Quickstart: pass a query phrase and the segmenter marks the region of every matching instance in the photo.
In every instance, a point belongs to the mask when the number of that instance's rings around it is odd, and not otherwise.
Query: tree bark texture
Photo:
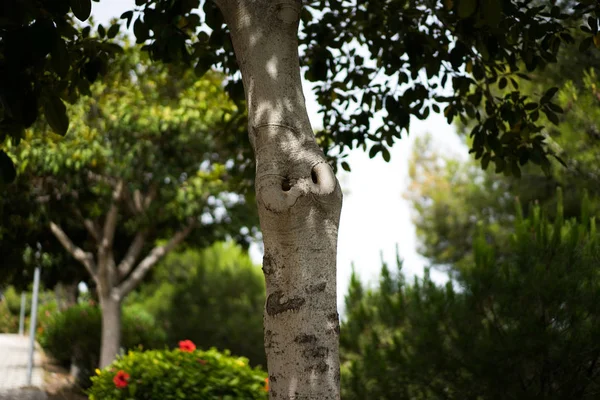
[[[101,337],[100,360],[99,367],[103,368],[111,364],[114,360],[119,351],[121,342],[121,299],[115,295],[107,295],[100,294],[100,302],[102,313],[102,328]]]
[[[337,238],[342,199],[340,186],[316,141],[307,115],[300,77],[297,32],[301,7],[300,0],[216,0],[229,27],[236,56],[242,75],[249,115],[249,135],[256,157],[256,194],[265,252],[263,264],[267,293],[264,317],[265,346],[268,361],[270,399],[339,399],[339,323],[336,300],[336,264]]]

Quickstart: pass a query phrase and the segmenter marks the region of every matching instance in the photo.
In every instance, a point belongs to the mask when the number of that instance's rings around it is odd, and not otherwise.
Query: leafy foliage
[[[518,197],[525,205],[537,200],[550,218],[554,216],[556,208],[556,186],[562,187],[565,194],[564,207],[566,217],[578,217],[581,213],[581,198],[585,189],[590,193],[589,213],[600,216],[598,155],[600,150],[600,137],[596,128],[600,120],[597,89],[598,79],[594,69],[589,70],[583,65],[570,72],[577,79],[569,80],[555,77],[556,70],[549,69],[535,81],[521,83],[522,91],[534,92],[548,81],[560,84],[561,88],[556,95],[556,104],[564,110],[560,127],[546,129],[546,140],[566,162],[566,168],[556,162],[549,163],[546,176],[535,168],[525,166],[520,169],[520,180],[507,176],[499,176],[492,171],[482,171],[481,167],[486,164],[471,160],[467,163],[440,153],[428,139],[418,140],[410,162],[411,185],[407,193],[415,211],[415,221],[419,238],[421,242],[420,252],[438,265],[453,264],[467,256],[471,257],[472,239],[480,224],[500,242],[500,237],[509,235],[507,228],[513,218],[513,198]],[[568,60],[562,60],[555,69],[560,71],[568,65]],[[525,206],[524,212],[527,216],[530,210]],[[546,116],[540,116],[540,120],[545,120]]]
[[[253,365],[266,365],[266,361],[263,342],[263,325],[262,314],[265,301],[264,279],[260,268],[252,263],[248,255],[238,246],[231,242],[225,243],[218,242],[201,251],[189,249],[183,252],[173,253],[167,256],[153,271],[152,278],[141,287],[138,295],[133,295],[128,304],[138,304],[152,314],[166,332],[169,344],[174,345],[183,337],[191,339],[199,348],[207,349],[215,346],[219,350],[230,350],[233,354],[247,357]]]
[[[214,238],[230,236],[247,245],[249,235],[255,234],[256,214],[254,207],[247,207],[255,201],[247,191],[252,184],[249,175],[253,165],[246,153],[250,148],[238,145],[248,139],[243,132],[246,115],[230,102],[220,86],[222,77],[215,73],[208,74],[201,81],[195,78],[192,71],[151,62],[143,55],[133,49],[127,49],[111,66],[103,81],[92,86],[93,97],[82,99],[70,108],[70,119],[80,122],[72,127],[72,133],[59,140],[41,124],[36,125],[35,133],[31,132],[21,146],[10,148],[19,164],[19,179],[1,200],[4,210],[0,227],[3,249],[14,264],[2,272],[13,278],[11,271],[21,271],[23,266],[23,252],[39,243],[53,261],[52,278],[53,282],[73,278],[82,279],[81,266],[73,268],[73,261],[61,256],[63,250],[47,228],[50,221],[59,224],[75,244],[88,251],[94,251],[98,244],[98,232],[110,208],[115,187],[125,181],[124,201],[119,202],[120,220],[116,235],[114,254],[117,261],[125,255],[136,234],[145,232],[148,248],[159,238],[166,238],[192,219],[200,224],[189,239],[199,245],[210,244]],[[239,233],[244,226],[246,234]]]
[[[600,311],[597,296],[600,283],[597,266],[600,255],[600,237],[594,219],[584,212],[579,223],[576,219],[564,220],[560,200],[555,219],[551,222],[537,205],[526,219],[518,206],[508,250],[500,257],[481,232],[474,240],[474,262],[445,287],[436,286],[427,275],[409,286],[404,280],[400,267],[395,275],[384,264],[379,289],[367,292],[354,278],[347,299],[348,316],[342,327],[341,345],[344,351],[343,387],[345,399],[460,399],[553,398],[592,399],[597,396],[600,383],[600,369],[597,364],[600,351],[596,338],[600,331]]]
[[[101,337],[101,311],[97,306],[86,304],[80,304],[61,312],[55,313],[46,322],[41,324],[38,340],[43,349],[62,366],[69,367],[72,363],[78,367],[80,371],[78,378],[80,384],[85,387],[89,387],[89,378],[98,364],[99,360]],[[158,348],[164,346],[166,339],[166,335],[151,315],[139,307],[125,307],[122,325],[122,348],[127,349],[133,349],[139,346],[146,348]]]
[[[552,151],[545,146],[539,114],[544,112],[552,123],[558,123],[560,110],[553,101],[557,88],[549,87],[532,97],[521,93],[517,79],[527,79],[529,73],[556,62],[562,48],[576,48],[583,53],[594,53],[600,45],[600,7],[595,0],[568,0],[557,2],[506,0],[448,0],[338,1],[314,0],[306,4],[302,15],[301,40],[306,79],[317,83],[317,97],[325,116],[325,127],[318,140],[332,157],[357,147],[368,148],[371,157],[381,153],[384,159],[389,159],[389,147],[409,128],[411,116],[424,119],[432,112],[443,112],[448,121],[474,119],[472,150],[478,159],[494,163],[497,169],[516,175],[525,153],[528,160],[544,167]],[[237,75],[237,66],[223,18],[213,1],[187,0],[136,2],[136,8],[120,16],[127,27],[132,26],[137,41],[154,59],[193,66],[200,76],[217,64],[230,78],[226,89],[238,103],[243,97],[243,88]],[[72,58],[57,57],[59,51],[70,56],[78,47],[57,45],[44,47],[37,57],[39,64],[29,79],[43,93],[64,93],[43,81],[42,72],[51,69],[50,60],[70,60],[69,64],[58,63],[54,68],[67,76],[67,88],[77,88],[81,80],[68,72],[81,67],[80,75],[91,81],[103,72],[109,55],[106,40],[118,31],[115,24],[108,29],[98,27],[98,36],[89,40],[89,28],[77,31],[64,16],[69,9],[68,0],[58,0],[51,16],[65,19],[65,36],[74,37],[79,34],[86,52]],[[45,9],[26,0],[32,11],[16,19],[20,24],[6,26],[3,36],[27,37],[18,30],[24,28],[34,38],[47,34],[43,17]],[[63,132],[67,122],[61,99],[53,95],[43,102],[50,124],[59,132]],[[77,17],[86,18],[88,0],[82,0],[70,5]],[[0,48],[6,68],[17,71],[20,65],[7,55],[9,47]],[[3,180],[9,180],[14,174],[6,157],[0,157]],[[370,129],[374,115],[383,110],[384,124],[372,133]],[[19,98],[6,101],[9,106],[19,110],[23,101]],[[38,114],[33,112],[26,121],[31,125]]]
[[[88,20],[91,10],[91,0],[61,0],[55,1],[5,0],[0,7],[0,144],[11,138],[16,144],[23,138],[25,129],[31,127],[41,114],[56,133],[63,135],[67,132],[69,124],[64,101],[72,103],[79,95],[90,95],[90,85],[106,72],[108,65],[122,49],[112,41],[118,32],[118,24],[109,29],[110,35],[92,35],[91,27],[82,27],[73,19],[73,15],[80,21]],[[0,150],[0,185],[14,179],[14,169],[5,152]]]
[[[264,389],[266,374],[259,369],[253,369],[248,366],[246,359],[230,357],[227,352],[221,353],[213,349],[206,351],[195,350],[189,351],[176,349],[163,351],[156,350],[143,352],[134,351],[118,359],[108,367],[101,371],[97,371],[98,375],[92,378],[93,385],[88,392],[90,400],[147,399],[161,398],[166,400],[177,399],[249,399],[267,399],[267,393]],[[115,376],[120,373],[125,382],[120,384],[123,388],[116,388]]]

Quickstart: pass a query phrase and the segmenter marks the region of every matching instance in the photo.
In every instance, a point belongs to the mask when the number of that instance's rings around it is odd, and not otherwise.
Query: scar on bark
[[[297,311],[307,301],[303,298],[299,297],[293,298],[287,301],[282,303],[281,300],[284,296],[282,291],[277,291],[268,296],[266,304],[266,310],[269,316],[273,316],[277,315],[286,311]]]
[[[273,336],[273,332],[270,330],[266,330],[264,334],[264,345],[266,349],[268,349],[272,347]]]
[[[325,347],[319,346],[309,346],[302,351],[303,356],[307,359],[322,359],[328,356],[329,353],[329,349]]]
[[[327,316],[328,321],[332,327],[331,329],[330,327],[330,331],[332,331],[336,334],[339,335],[340,333],[339,316],[337,312],[336,313],[332,313]]]
[[[294,340],[296,343],[303,344],[314,344],[316,343],[318,339],[315,335],[301,334],[296,336]]]
[[[308,286],[305,290],[308,294],[313,294],[319,292],[321,292],[325,290],[327,283],[325,282],[323,282],[321,283]]]
[[[325,361],[321,360],[317,364],[306,367],[305,370],[307,372],[311,372],[315,370],[320,373],[324,373],[328,371],[330,367],[329,366]]]
[[[262,269],[264,274],[267,275],[274,273],[275,269],[275,263],[273,258],[269,255],[264,255],[263,260],[263,264]]]

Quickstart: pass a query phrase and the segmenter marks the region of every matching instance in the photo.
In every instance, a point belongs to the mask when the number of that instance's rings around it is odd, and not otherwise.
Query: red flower
[[[188,352],[192,352],[197,349],[196,348],[195,344],[192,341],[188,340],[184,340],[179,342],[179,348],[181,351]]]
[[[269,377],[265,378],[265,385],[264,390],[267,392],[269,392],[269,378],[267,378]]]
[[[130,375],[124,371],[123,370],[119,370],[113,379],[113,381],[116,387],[120,389],[128,386],[128,381],[130,377]]]

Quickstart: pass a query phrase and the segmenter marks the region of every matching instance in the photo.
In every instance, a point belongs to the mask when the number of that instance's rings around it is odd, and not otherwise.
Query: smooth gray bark
[[[114,360],[119,351],[121,342],[121,298],[115,295],[110,295],[106,296],[100,296],[100,302],[102,314],[102,323],[101,342],[99,367],[103,368],[111,364]]]
[[[249,115],[249,136],[256,156],[256,194],[265,252],[263,266],[266,281],[267,297],[264,316],[265,346],[268,362],[271,399],[339,399],[339,324],[336,300],[336,263],[337,237],[342,201],[342,193],[336,178],[317,144],[307,115],[300,77],[297,34],[302,1],[240,0],[216,0],[230,29],[236,55],[242,74]]]

